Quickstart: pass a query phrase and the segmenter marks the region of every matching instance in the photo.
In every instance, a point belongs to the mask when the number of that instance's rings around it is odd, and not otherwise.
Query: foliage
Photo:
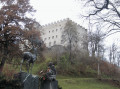
[[[0,89],[17,89],[15,88],[20,89],[22,89],[22,85],[18,79],[12,79],[14,78],[10,79],[11,78],[7,79],[6,76],[7,75],[2,75],[1,73],[0,78]]]
[[[18,53],[17,57],[19,54],[19,50],[20,52],[19,46],[19,42],[23,40],[23,36],[24,30],[26,27],[27,29],[29,24],[32,24],[36,21],[30,18],[28,18],[26,14],[29,13],[34,12],[33,8],[32,7],[31,5],[30,7],[29,0],[0,0],[1,5],[0,10],[0,47],[1,51],[0,51],[3,56],[2,55],[2,59],[0,65],[0,73],[2,70],[6,60],[9,59],[8,56],[10,53],[14,52]],[[17,49],[17,50],[12,51],[11,46],[13,46],[14,44]]]
[[[27,40],[28,40],[28,44],[25,46],[30,47],[30,45],[33,46],[33,45],[37,47],[41,47],[42,41],[40,37],[41,33],[40,35],[39,27],[36,27],[35,23],[36,25],[37,23],[40,27],[39,23],[35,22],[34,23],[34,25],[32,22],[30,25],[29,23],[30,27],[27,26],[26,30],[25,30],[23,35],[24,37],[25,42]]]
[[[1,80],[0,83],[1,84],[0,89],[17,89],[15,88],[19,89],[23,89],[22,88],[21,84],[22,85],[18,80],[11,80],[9,81],[5,80]]]
[[[41,71],[46,72],[46,71],[48,67],[49,62],[51,62],[53,60],[49,58],[45,59],[47,60],[41,61],[41,63],[37,63],[37,61],[34,65],[33,70],[33,72],[31,73],[40,75],[40,73]]]
[[[9,64],[5,64],[4,68],[2,73],[7,81],[12,80],[14,76],[14,75],[17,71],[13,66]]]
[[[92,69],[93,68],[89,65],[85,63],[81,60],[74,60],[76,61],[72,64],[68,61],[68,57],[69,57],[67,54],[62,56],[61,57],[58,63],[57,62],[57,66],[56,66],[58,74],[65,75],[77,76],[81,76],[82,78],[82,76],[87,77],[95,77],[96,75],[96,70]]]
[[[98,63],[98,58],[94,57],[93,59],[93,57],[81,56],[79,54],[79,59],[75,60],[73,64],[69,63],[68,59],[67,61],[68,55],[64,55],[62,56],[61,57],[59,61],[58,61],[56,66],[58,74],[65,75],[77,76],[84,77],[97,77]],[[115,75],[118,79],[119,77],[119,73],[120,75],[119,68],[118,70],[117,66],[114,65],[109,63],[109,62],[102,60],[99,61],[100,69],[100,76],[102,77],[106,76],[107,77],[115,78]]]

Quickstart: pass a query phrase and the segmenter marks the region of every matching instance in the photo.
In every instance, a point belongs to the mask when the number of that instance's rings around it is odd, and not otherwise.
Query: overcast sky
[[[69,18],[74,21],[86,28],[87,28],[87,24],[86,21],[83,25],[83,20],[79,17],[81,16],[79,15],[84,13],[84,8],[82,8],[82,6],[83,4],[79,2],[78,4],[78,0],[31,0],[31,5],[33,5],[34,9],[38,10],[37,11],[34,16],[38,22],[42,25],[43,25],[53,22],[67,18]],[[105,40],[105,44],[109,46],[112,45],[113,42],[116,42],[119,46],[120,39],[119,41],[119,36],[120,34],[117,34],[113,35],[109,37]]]
[[[80,11],[81,9],[79,8],[81,8],[79,3],[78,3],[74,0],[31,0],[31,3],[37,11],[35,15],[35,18],[36,16],[38,23],[39,21],[41,25],[47,24],[55,21],[61,20],[67,18],[69,18],[73,20],[78,23],[81,23],[79,16],[81,11]]]

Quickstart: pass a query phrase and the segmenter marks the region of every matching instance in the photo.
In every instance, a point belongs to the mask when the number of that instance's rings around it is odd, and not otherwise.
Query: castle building
[[[63,40],[65,39],[62,38],[64,30],[66,29],[64,29],[65,27],[67,22],[70,21],[76,26],[78,34],[79,34],[78,37],[79,39],[78,44],[77,42],[79,48],[85,50],[89,49],[88,48],[86,42],[87,44],[87,30],[78,24],[74,22],[68,18],[54,23],[53,23],[42,26],[42,30],[41,37],[44,42],[45,45],[47,45],[45,46],[49,48],[55,45],[59,45],[66,46],[68,45],[65,43],[63,43]]]

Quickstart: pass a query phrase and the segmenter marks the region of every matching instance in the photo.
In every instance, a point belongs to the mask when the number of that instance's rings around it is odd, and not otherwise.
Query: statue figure
[[[55,80],[56,78],[56,71],[55,67],[52,62],[49,62],[48,69],[46,75],[49,80]]]
[[[41,81],[40,85],[40,89],[58,89],[58,81],[56,79],[56,71],[55,67],[52,62],[49,62],[49,63],[48,67],[47,72],[45,72],[43,76],[42,76],[40,81]],[[44,71],[40,72],[40,73],[44,73],[42,72]]]
[[[27,70],[29,74],[30,65],[31,67],[31,74],[32,72],[32,68],[34,64],[35,60],[36,62],[37,56],[37,48],[33,47],[32,50],[33,48],[33,53],[29,52],[24,52],[23,54],[23,58],[21,62],[20,71],[22,71],[22,65],[24,61],[28,62],[26,64],[27,68],[28,66]],[[32,67],[31,65],[32,63]]]

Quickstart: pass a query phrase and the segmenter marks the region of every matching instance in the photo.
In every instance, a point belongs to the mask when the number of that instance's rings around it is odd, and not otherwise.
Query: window
[[[63,44],[63,40],[61,40],[61,44]]]
[[[44,38],[44,42],[46,39],[48,38]]]
[[[55,30],[58,31],[58,29]]]
[[[56,43],[56,41],[54,41],[54,46]]]
[[[57,34],[56,37],[57,39]]]
[[[54,32],[54,30],[51,31]]]
[[[49,38],[50,40],[50,37]]]
[[[51,46],[51,42],[49,42],[49,46]]]
[[[50,31],[49,32],[50,34]]]
[[[60,36],[64,38],[66,36],[64,35]]]
[[[52,36],[52,39],[54,39],[54,36]]]

